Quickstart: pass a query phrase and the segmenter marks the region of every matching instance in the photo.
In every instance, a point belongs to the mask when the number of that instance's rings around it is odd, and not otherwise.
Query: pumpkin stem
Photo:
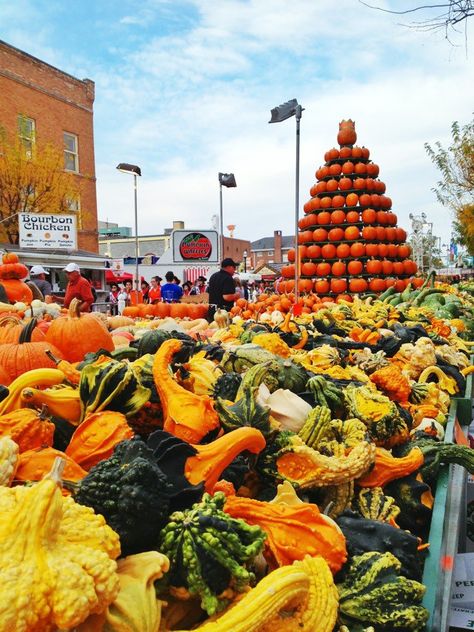
[[[29,322],[23,329],[19,337],[18,345],[19,344],[27,343],[31,342],[31,336],[33,332],[33,331],[37,324],[37,320],[36,318],[32,318]]]
[[[79,318],[81,314],[80,309],[81,301],[77,300],[79,299],[73,298],[69,306],[69,317],[72,318]]]
[[[49,359],[51,360],[57,365],[59,364],[61,360],[56,357],[48,348],[45,352]]]

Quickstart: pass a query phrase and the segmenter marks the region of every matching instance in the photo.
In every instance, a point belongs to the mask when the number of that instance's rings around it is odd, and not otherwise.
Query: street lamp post
[[[139,291],[140,286],[139,265],[139,252],[138,229],[138,219],[137,196],[137,176],[141,176],[141,170],[139,166],[126,163],[119,163],[116,168],[120,171],[126,173],[134,175],[134,203],[135,225],[135,256],[136,262],[135,277],[137,296]]]
[[[296,163],[295,186],[295,229],[294,227],[295,234],[294,238],[295,244],[295,286],[294,290],[295,296],[295,301],[294,312],[298,311],[298,299],[299,293],[298,282],[300,274],[300,263],[298,243],[299,194],[300,151],[300,121],[304,108],[298,103],[296,99],[292,99],[276,107],[271,110],[271,119],[268,123],[276,123],[281,122],[293,116],[296,118]]]
[[[247,260],[248,254],[247,250],[245,250],[243,251],[244,269],[244,273],[248,272],[247,271]]]
[[[223,202],[222,187],[224,186],[228,188],[233,188],[237,187],[235,177],[233,173],[223,173],[219,172],[218,177],[220,188],[220,205],[219,228],[219,234],[220,260],[222,261],[224,257],[224,245],[223,222]]]

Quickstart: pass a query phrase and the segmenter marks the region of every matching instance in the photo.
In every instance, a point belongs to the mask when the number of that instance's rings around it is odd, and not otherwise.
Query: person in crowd
[[[191,295],[198,295],[206,292],[206,283],[207,279],[203,276],[199,276],[196,280],[191,291]]]
[[[117,305],[118,315],[122,315],[123,311],[127,305],[128,298],[129,296],[125,288],[119,286],[117,297]]]
[[[166,302],[178,302],[183,294],[183,291],[180,285],[175,283],[175,279],[176,277],[172,271],[168,271],[165,276],[166,283],[161,287],[161,295],[162,299]]]
[[[246,280],[242,280],[241,283],[243,295],[243,297],[245,300],[249,300],[251,298],[250,295],[248,281]]]
[[[143,302],[142,298],[142,292],[136,289],[133,289],[133,285],[132,280],[126,280],[125,283],[125,290],[127,293],[127,305],[136,305]]]
[[[190,282],[188,281],[187,281],[182,284],[183,294],[183,296],[189,296],[191,292],[192,286]]]
[[[51,284],[46,278],[47,273],[45,269],[40,265],[34,265],[30,270],[30,276],[32,281],[35,285],[40,291],[46,301],[50,300],[53,293]]]
[[[161,288],[160,284],[162,280],[162,278],[158,276],[153,276],[150,281],[151,285],[148,293],[148,297],[149,303],[154,304],[161,300]]]
[[[175,275],[173,281],[176,284],[180,286],[181,286],[181,282],[179,278]]]
[[[75,298],[80,301],[80,312],[90,312],[94,299],[90,283],[85,277],[81,275],[80,268],[76,263],[69,263],[64,269],[68,279],[65,295],[64,297],[60,297],[53,295],[54,300],[59,303],[63,303],[66,308],[70,305],[71,301]]]
[[[208,289],[209,295],[209,302],[210,306],[208,319],[212,320],[215,312],[218,307],[230,311],[235,301],[239,298],[239,294],[236,292],[234,279],[233,277],[239,264],[235,262],[230,258],[225,258],[221,264],[221,269],[210,276]]]
[[[142,280],[141,284],[141,288],[142,296],[143,303],[148,304],[149,302],[149,295],[150,285],[147,281],[143,280]]]
[[[110,291],[105,300],[106,302],[110,304],[110,315],[118,315],[118,303],[119,287],[117,283],[112,283],[110,287]]]
[[[244,294],[242,284],[240,279],[238,276],[234,276],[235,291],[239,296],[239,298],[244,298]]]

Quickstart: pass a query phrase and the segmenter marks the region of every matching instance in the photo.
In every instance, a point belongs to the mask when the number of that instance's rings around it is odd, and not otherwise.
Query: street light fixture
[[[247,260],[248,254],[247,250],[245,250],[243,251],[244,267],[244,273],[248,272],[247,271]]]
[[[298,282],[300,274],[300,262],[298,244],[298,228],[299,206],[299,193],[300,137],[300,121],[304,108],[298,103],[296,99],[292,99],[276,107],[271,110],[271,119],[268,123],[276,123],[281,122],[293,116],[296,118],[296,164],[295,187],[295,234],[294,238],[295,244],[295,289],[294,287],[295,299],[294,312],[298,311],[298,294],[299,296]]]
[[[223,204],[222,187],[224,186],[228,188],[233,188],[237,187],[235,177],[233,173],[223,173],[219,172],[218,177],[220,188],[220,205],[219,228],[219,234],[220,260],[222,261],[224,257],[224,245],[223,222]]]
[[[139,166],[126,163],[119,163],[116,168],[120,171],[126,173],[134,175],[134,202],[135,224],[135,253],[136,265],[135,276],[137,296],[139,291],[140,286],[139,265],[139,253],[138,230],[138,221],[137,198],[137,176],[141,176],[141,170]]]

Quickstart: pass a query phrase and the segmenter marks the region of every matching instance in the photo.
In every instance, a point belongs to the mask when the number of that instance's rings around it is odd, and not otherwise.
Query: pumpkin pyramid
[[[370,291],[378,293],[394,285],[397,291],[403,290],[417,270],[417,264],[410,259],[411,249],[406,243],[407,234],[405,230],[397,226],[397,216],[392,210],[392,199],[385,194],[386,186],[379,178],[379,166],[371,160],[369,149],[355,145],[357,138],[354,121],[349,120],[340,122],[337,140],[341,147],[328,150],[324,156],[325,164],[317,169],[315,174],[317,182],[310,189],[311,198],[304,206],[304,217],[300,218],[298,236],[300,264],[299,290],[303,292],[315,291],[319,295],[332,296]],[[289,279],[284,285],[285,292],[293,290],[295,271],[295,252],[293,248],[288,254],[289,264],[282,269],[282,275]]]

